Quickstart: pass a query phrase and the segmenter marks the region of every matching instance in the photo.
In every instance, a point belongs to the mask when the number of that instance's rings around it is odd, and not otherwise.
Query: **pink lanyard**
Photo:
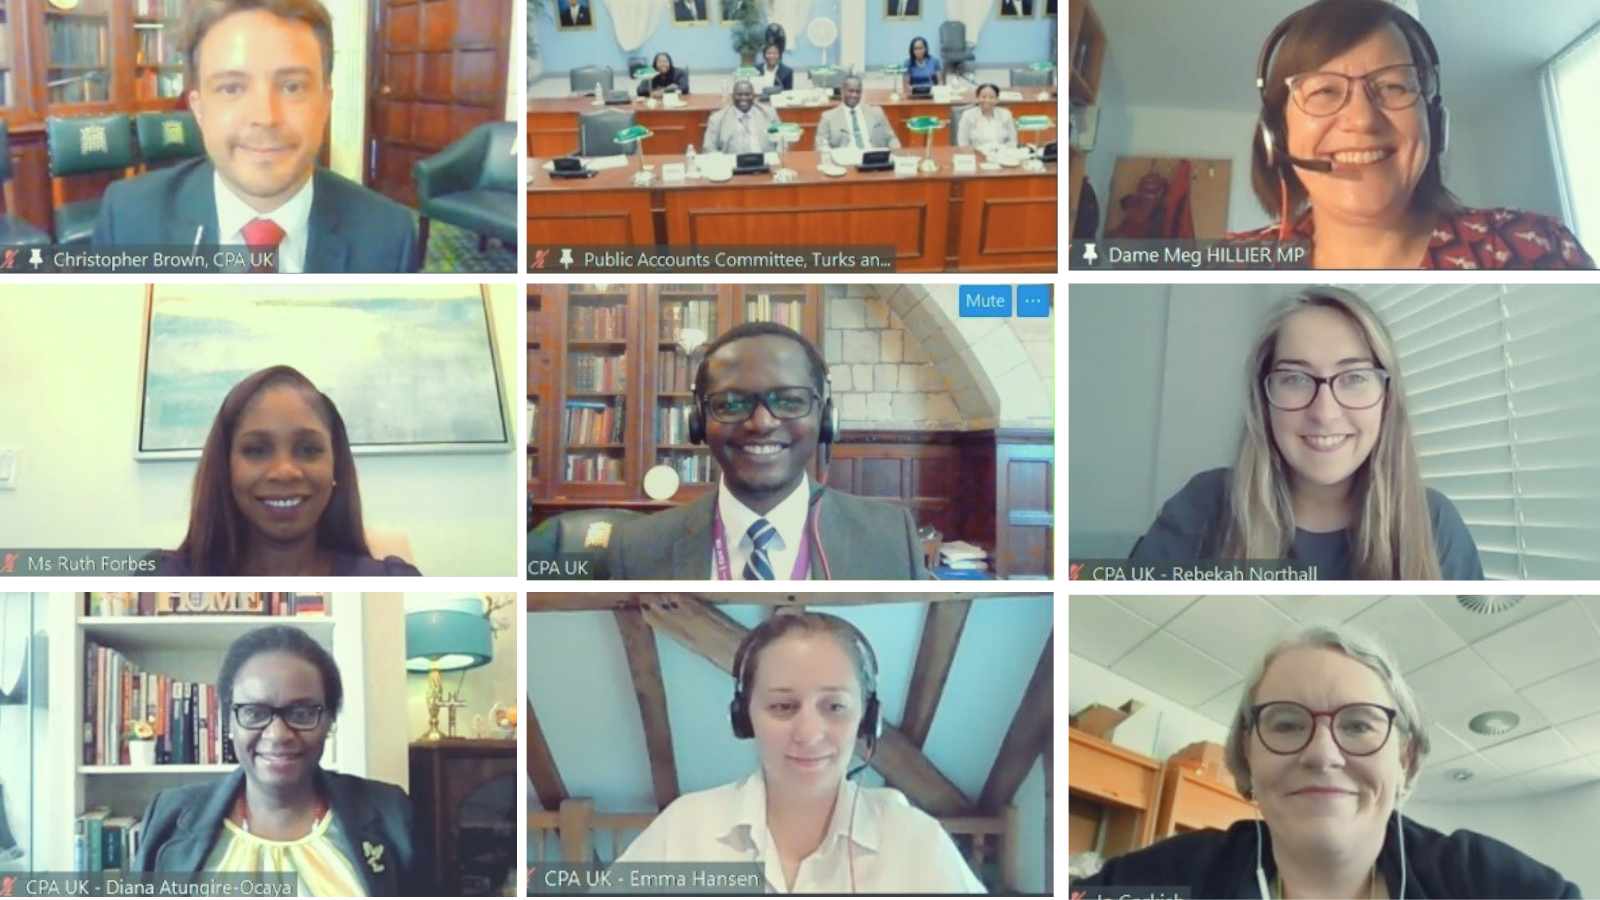
[[[727,547],[726,532],[720,513],[720,508],[714,507],[714,531],[713,548],[716,573],[716,579],[724,581],[732,580],[729,552]],[[809,545],[802,532],[801,545],[790,580],[803,580],[809,571]]]

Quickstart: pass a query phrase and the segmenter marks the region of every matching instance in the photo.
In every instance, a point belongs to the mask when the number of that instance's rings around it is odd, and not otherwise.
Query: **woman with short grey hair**
[[[1447,835],[1406,819],[1400,810],[1430,748],[1425,719],[1394,658],[1377,641],[1349,625],[1309,625],[1268,649],[1247,684],[1227,740],[1227,764],[1241,793],[1258,807],[1258,819],[1237,822],[1225,832],[1210,830],[1183,834],[1111,861],[1096,875],[1072,887],[1135,885],[1186,886],[1192,897],[1481,897],[1485,898],[1580,897],[1579,889],[1552,869],[1492,838],[1463,830]]]

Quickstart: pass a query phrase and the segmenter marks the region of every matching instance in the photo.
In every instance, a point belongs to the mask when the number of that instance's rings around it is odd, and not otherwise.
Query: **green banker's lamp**
[[[419,740],[437,741],[446,736],[439,730],[439,713],[442,708],[452,707],[452,722],[459,696],[447,702],[443,684],[443,673],[447,671],[465,671],[486,665],[493,660],[493,627],[483,599],[470,597],[433,602],[425,607],[407,611],[405,618],[407,671],[428,674],[427,698],[430,728]]]

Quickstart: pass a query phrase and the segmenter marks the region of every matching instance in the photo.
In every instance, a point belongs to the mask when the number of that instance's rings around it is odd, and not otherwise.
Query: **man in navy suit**
[[[562,0],[560,7],[561,15],[561,23],[563,27],[588,27],[592,25],[592,19],[587,0]]]
[[[676,22],[702,22],[707,21],[708,16],[706,4],[706,0],[675,0],[674,7],[674,17]]]
[[[192,5],[187,55],[195,86],[187,98],[205,141],[207,157],[110,185],[104,195],[92,242],[98,245],[247,246],[269,269],[289,273],[403,273],[417,270],[416,219],[411,210],[316,164],[331,108],[332,28],[328,11],[316,0],[216,0]]]

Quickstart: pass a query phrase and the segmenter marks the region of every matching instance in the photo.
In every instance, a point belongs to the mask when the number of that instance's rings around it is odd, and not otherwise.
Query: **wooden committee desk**
[[[690,144],[704,149],[704,131],[710,114],[726,104],[719,94],[688,94],[683,107],[649,109],[636,94],[632,103],[605,107],[635,114],[635,122],[654,133],[643,145],[646,153],[682,155]],[[528,150],[535,159],[572,154],[578,149],[578,118],[581,113],[598,109],[587,94],[568,98],[530,99],[527,103]],[[889,102],[889,89],[864,90],[863,103],[881,107],[904,147],[923,147],[926,139],[907,130],[905,121],[916,116],[932,115],[950,121],[952,107],[976,103],[971,95],[952,104],[923,99]],[[822,105],[775,108],[783,122],[799,124],[804,132],[795,146],[802,149],[815,149],[815,129],[823,113],[840,103],[831,99]],[[1041,87],[1021,88],[1026,100],[1002,104],[1016,116],[1047,115],[1054,121],[1058,120],[1056,99],[1036,100]],[[956,134],[953,125],[934,133],[934,147],[954,146]],[[1054,128],[1037,136],[1040,143],[1057,139]],[[1024,142],[1032,142],[1034,135],[1022,135]]]
[[[607,170],[589,179],[552,179],[539,162],[531,168],[527,192],[527,241],[530,246],[815,247],[861,247],[894,245],[900,272],[976,271],[1057,272],[1057,165],[1035,174],[1018,167],[958,174],[950,167],[956,148],[935,148],[931,156],[942,165],[939,172],[900,178],[892,172],[861,173],[852,169],[836,179],[818,173],[816,151],[789,151],[785,162],[800,175],[794,183],[775,184],[770,175],[735,176],[722,184],[701,179],[667,186],[658,179],[663,163],[682,163],[682,155],[645,156],[644,163],[656,166],[657,182],[643,189],[629,183],[640,162],[630,157],[626,167]]]

